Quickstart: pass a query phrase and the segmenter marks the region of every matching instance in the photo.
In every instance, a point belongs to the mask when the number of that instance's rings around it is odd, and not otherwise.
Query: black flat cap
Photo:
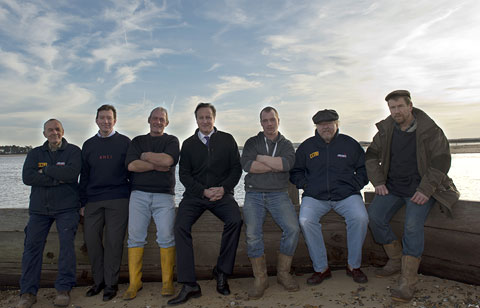
[[[390,93],[385,97],[385,101],[389,102],[388,101],[393,98],[393,99],[399,97],[407,97],[410,99],[411,99],[410,92],[406,90],[396,90]]]
[[[336,111],[331,109],[323,109],[325,110],[318,111],[312,118],[312,119],[315,125],[321,122],[326,122],[335,121],[339,119],[339,117]]]

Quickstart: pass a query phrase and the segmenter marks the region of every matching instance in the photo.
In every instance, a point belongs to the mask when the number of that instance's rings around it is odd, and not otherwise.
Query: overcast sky
[[[280,113],[280,131],[293,142],[300,142],[313,134],[312,114],[323,108],[336,109],[340,116],[340,130],[360,141],[370,141],[375,132],[375,123],[389,114],[384,96],[395,88],[411,90],[414,105],[426,111],[443,129],[449,138],[480,137],[480,1],[423,0],[407,1],[341,1],[258,0],[248,1],[135,1],[118,0],[44,1],[0,0],[0,144],[37,145],[43,142],[42,123],[49,118],[58,118],[64,123],[66,139],[79,145],[98,130],[94,122],[96,108],[105,103],[113,104],[118,110],[117,130],[131,137],[148,132],[147,114],[158,105],[169,110],[170,124],[165,131],[178,136],[181,141],[191,135],[196,127],[193,111],[198,101],[212,102],[217,108],[216,128],[232,133],[240,145],[260,130],[258,113],[266,105],[274,106]]]

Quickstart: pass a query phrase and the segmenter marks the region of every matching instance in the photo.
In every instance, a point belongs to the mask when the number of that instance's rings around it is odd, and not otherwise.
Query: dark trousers
[[[217,260],[217,269],[227,274],[232,274],[242,225],[243,223],[237,202],[234,200],[233,195],[228,194],[218,201],[211,202],[206,199],[188,197],[184,197],[180,203],[175,222],[174,228],[177,256],[177,281],[183,283],[189,283],[196,282],[194,258],[191,230],[193,225],[203,213],[207,209],[225,223],[221,241],[220,254]]]
[[[115,199],[96,202],[87,203],[85,207],[84,236],[89,258],[91,265],[94,282],[97,286],[104,282],[108,286],[114,286],[118,284],[119,274],[122,258],[126,230],[128,223],[128,209],[129,203],[128,199]]]
[[[43,253],[49,231],[55,220],[57,229],[60,247],[58,258],[58,272],[55,284],[55,288],[59,291],[69,291],[75,285],[76,279],[76,260],[74,242],[79,220],[79,215],[78,210],[74,210],[56,214],[48,215],[31,214],[25,230],[24,250],[22,260],[22,274],[20,280],[20,294],[29,293],[36,295],[38,291],[43,258]]]

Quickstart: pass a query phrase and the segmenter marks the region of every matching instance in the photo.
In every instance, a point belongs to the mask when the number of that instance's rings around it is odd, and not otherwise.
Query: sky
[[[300,142],[313,135],[314,127],[311,117],[320,109],[334,109],[340,114],[340,131],[360,141],[370,141],[376,131],[374,124],[388,115],[385,95],[396,89],[409,89],[414,106],[424,110],[441,126],[448,138],[479,137],[480,99],[480,1],[423,0],[405,1],[322,0],[318,1],[284,0],[168,1],[122,0],[42,1],[0,0],[0,145],[39,145],[43,142],[42,125],[49,117],[62,120],[67,141],[80,145],[96,133],[95,111],[101,104],[113,104],[118,112],[116,130],[132,138],[149,132],[147,118],[153,107],[162,106],[168,110],[170,123],[165,132],[176,136],[182,141],[193,134],[196,124],[193,112],[199,102],[212,102],[217,108],[216,128],[232,134],[240,145],[260,131],[259,112],[265,106],[274,106],[280,113],[280,131],[293,142]]]

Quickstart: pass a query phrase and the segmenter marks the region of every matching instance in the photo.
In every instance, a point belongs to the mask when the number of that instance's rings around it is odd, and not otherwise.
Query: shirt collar
[[[105,136],[105,137],[100,134],[100,131],[97,132],[97,136],[101,138],[107,138],[113,136],[116,132],[115,130],[111,130],[113,131],[107,136]]]

